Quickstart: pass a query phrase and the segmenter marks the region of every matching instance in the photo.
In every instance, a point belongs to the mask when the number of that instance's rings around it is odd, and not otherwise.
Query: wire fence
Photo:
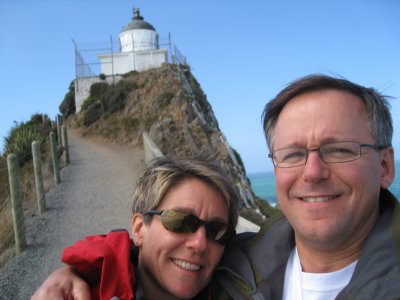
[[[75,79],[99,76],[101,71],[101,64],[98,57],[99,54],[117,54],[121,51],[121,45],[119,41],[114,41],[111,36],[109,42],[103,42],[81,43],[77,43],[72,39],[74,45],[75,65]],[[170,33],[167,37],[159,38],[157,42],[157,48],[167,50],[168,61],[173,64],[187,64],[186,58],[172,41]],[[134,49],[147,49],[153,47],[154,45],[150,43],[135,44]],[[102,62],[109,64],[114,64],[114,56],[111,55],[109,60]]]
[[[72,39],[74,45],[75,65],[75,75],[76,79],[83,78],[92,77],[97,77],[100,73],[100,63],[97,54],[105,54],[112,53],[113,49],[117,49],[119,46],[111,40],[110,36],[110,42],[103,42],[81,43],[79,45]]]
[[[49,137],[44,142],[34,141],[32,144],[32,151],[23,157],[19,157],[15,154],[11,153],[4,157],[0,161],[0,255],[6,252],[14,252],[14,246],[17,254],[21,253],[27,245],[26,240],[26,230],[25,221],[28,216],[37,214],[41,214],[45,212],[45,192],[49,191],[53,186],[60,182],[59,170],[69,163],[69,156],[67,132],[66,128],[62,126],[62,130],[56,130],[50,133]],[[61,132],[61,136],[56,133]]]
[[[172,63],[174,64],[183,65],[187,65],[187,61],[185,56],[179,50],[175,44],[173,48],[174,50],[172,56]]]

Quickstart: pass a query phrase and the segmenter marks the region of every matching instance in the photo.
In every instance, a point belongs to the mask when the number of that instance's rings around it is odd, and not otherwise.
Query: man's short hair
[[[390,112],[390,105],[388,102],[388,98],[372,88],[367,88],[349,81],[343,78],[336,78],[320,74],[313,74],[301,78],[291,83],[274,98],[266,104],[262,115],[263,121],[263,126],[269,150],[273,152],[274,131],[279,115],[284,107],[290,100],[299,95],[315,91],[330,90],[336,90],[348,92],[358,97],[364,104],[367,112],[370,130],[376,144],[390,146],[392,142],[393,129],[392,120]]]

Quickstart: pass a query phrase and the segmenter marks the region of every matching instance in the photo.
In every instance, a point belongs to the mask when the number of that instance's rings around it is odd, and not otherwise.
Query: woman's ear
[[[142,246],[143,240],[143,229],[145,225],[144,222],[143,215],[138,213],[135,213],[132,218],[132,236],[135,246],[140,247]]]

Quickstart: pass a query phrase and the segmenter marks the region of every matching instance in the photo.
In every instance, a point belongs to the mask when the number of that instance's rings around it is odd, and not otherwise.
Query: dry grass
[[[2,164],[3,168],[0,171],[0,241],[0,267],[6,263],[9,258],[15,255],[15,251],[14,246],[15,242],[12,215],[11,203],[9,193],[9,183],[7,167]],[[26,218],[30,217],[30,214],[37,209],[37,205],[35,183],[33,165],[32,161],[28,161],[20,170],[20,178],[24,216]],[[54,185],[54,178],[51,157],[49,153],[45,151],[42,158],[43,183],[45,192],[48,192]],[[4,164],[5,159],[3,156],[2,159]]]

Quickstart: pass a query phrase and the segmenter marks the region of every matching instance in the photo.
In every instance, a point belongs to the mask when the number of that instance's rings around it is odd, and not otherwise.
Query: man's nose
[[[306,164],[304,166],[303,175],[303,179],[308,182],[318,182],[318,181],[327,179],[329,176],[329,168],[328,166],[322,159],[319,149],[313,149],[308,151],[308,155]]]

